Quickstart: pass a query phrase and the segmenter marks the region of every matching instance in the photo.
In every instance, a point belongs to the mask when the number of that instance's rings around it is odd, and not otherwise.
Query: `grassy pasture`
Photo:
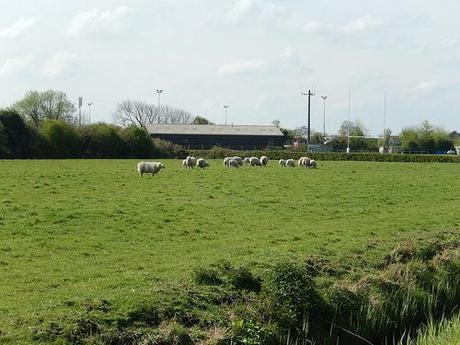
[[[266,168],[224,169],[219,161],[210,161],[211,169],[187,171],[181,168],[179,160],[164,161],[168,167],[157,176],[140,178],[135,171],[136,160],[64,160],[60,161],[0,161],[0,343],[29,343],[30,329],[40,320],[54,319],[65,314],[81,301],[88,299],[108,299],[121,310],[150,297],[170,283],[189,283],[192,269],[226,259],[236,264],[249,264],[257,270],[287,258],[299,259],[311,255],[325,256],[334,261],[348,263],[350,272],[368,270],[399,242],[443,230],[460,231],[460,165],[432,163],[321,162],[318,170],[282,169],[274,161]]]

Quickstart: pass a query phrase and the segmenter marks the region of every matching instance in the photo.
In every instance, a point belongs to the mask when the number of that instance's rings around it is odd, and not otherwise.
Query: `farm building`
[[[209,149],[215,146],[232,149],[241,150],[264,149],[269,146],[282,147],[285,142],[285,138],[280,129],[274,126],[244,125],[151,125],[145,126],[152,137],[163,139],[190,149]]]

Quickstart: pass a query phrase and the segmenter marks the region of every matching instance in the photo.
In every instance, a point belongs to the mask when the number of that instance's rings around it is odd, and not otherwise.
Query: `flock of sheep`
[[[267,166],[269,160],[267,156],[255,157],[247,157],[243,158],[235,156],[233,157],[226,157],[223,162],[224,167],[231,168],[238,168],[244,165],[255,166]],[[160,162],[139,162],[136,169],[142,178],[144,174],[152,174],[152,177],[160,171],[160,170],[165,168],[164,164]],[[187,169],[192,169],[196,167],[203,169],[211,166],[204,158],[196,158],[192,156],[189,156],[182,161],[182,166]],[[317,163],[315,160],[308,157],[301,157],[297,162],[297,166],[305,168],[317,168]],[[296,162],[292,159],[280,159],[278,163],[282,167],[296,167]]]

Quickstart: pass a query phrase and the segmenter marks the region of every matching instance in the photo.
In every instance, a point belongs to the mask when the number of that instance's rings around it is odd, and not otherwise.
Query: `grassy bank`
[[[452,319],[445,319],[439,324],[435,322],[430,323],[427,328],[420,331],[417,339],[406,343],[404,345],[460,345],[460,315],[458,315]]]
[[[251,301],[274,303],[276,294],[269,286],[279,265],[292,264],[306,288],[312,283],[312,296],[325,303],[324,315],[330,316],[329,287],[344,285],[353,292],[363,284],[363,298],[354,304],[360,311],[382,274],[400,275],[400,265],[414,262],[415,267],[441,268],[434,276],[435,281],[451,271],[433,263],[433,259],[445,253],[451,263],[456,248],[450,239],[457,237],[460,229],[459,198],[459,165],[355,162],[321,162],[318,170],[283,169],[272,163],[267,169],[244,168],[239,170],[223,169],[220,161],[211,161],[211,169],[204,171],[181,169],[179,161],[165,161],[168,167],[157,176],[139,178],[135,171],[135,161],[0,161],[0,295],[0,343],[61,342],[66,339],[91,339],[91,333],[103,343],[102,330],[106,336],[141,334],[166,334],[173,339],[190,336],[195,340],[214,335],[217,340],[231,335],[245,337],[245,332],[261,336],[280,326],[285,320],[258,320],[256,306]],[[401,243],[414,240],[416,249],[432,242],[437,245],[434,254],[424,259],[416,256],[407,261],[384,261]],[[429,296],[421,291],[420,301],[426,304]],[[293,328],[299,329],[296,313]],[[330,329],[324,322],[315,327]],[[232,264],[214,266],[223,260]],[[310,267],[305,279],[305,267]]]

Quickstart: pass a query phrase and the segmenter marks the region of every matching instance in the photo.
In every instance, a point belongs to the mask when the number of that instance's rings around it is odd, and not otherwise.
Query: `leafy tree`
[[[378,142],[374,139],[366,138],[366,130],[363,124],[360,121],[356,120],[354,121],[345,121],[340,125],[339,132],[340,136],[331,140],[326,145],[330,147],[335,151],[343,151],[347,149],[348,143],[348,135],[350,135],[350,149],[353,151],[376,151]]]
[[[401,132],[401,137],[400,135],[401,143],[401,148],[403,152],[413,152],[420,151],[420,149],[417,130],[413,128],[404,128]]]
[[[126,143],[130,156],[135,157],[148,157],[152,155],[154,151],[153,143],[151,138],[148,132],[144,129],[134,125],[131,125],[123,130],[122,134],[123,138]]]
[[[3,140],[5,140],[5,136],[7,142],[6,146],[6,150],[12,158],[25,158],[29,156],[30,151],[31,135],[29,129],[26,125],[23,120],[20,116],[15,110],[8,109],[6,110],[0,110],[0,123],[3,128]]]
[[[62,120],[46,120],[42,126],[41,131],[44,137],[47,141],[52,151],[51,154],[53,157],[60,158],[76,157],[79,155],[80,147],[80,138],[74,126]]]
[[[451,136],[445,131],[439,128],[433,126],[427,121],[425,121],[417,127],[404,128],[401,133],[401,144],[403,152],[417,152],[422,151],[430,153],[445,152],[453,148],[454,142]]]
[[[350,136],[365,136],[365,134],[366,130],[364,126],[360,121],[356,120],[354,121],[344,121],[340,126],[339,130],[339,134],[344,136],[350,134]]]
[[[115,158],[127,156],[128,151],[127,146],[121,135],[121,131],[120,127],[103,123],[92,124],[81,129],[82,145],[82,149],[85,154],[90,157],[101,158]]]
[[[209,121],[209,120],[205,118],[200,116],[197,116],[193,119],[192,124],[197,125],[209,125],[213,124],[213,123]]]
[[[68,99],[67,95],[63,92],[51,90],[41,92],[39,91],[30,91],[20,100],[13,105],[13,108],[25,119],[37,127],[41,125],[45,120],[50,119],[71,121],[75,112],[75,105]]]
[[[434,129],[432,125],[427,121],[423,121],[421,125],[417,128],[418,136],[418,144],[421,151],[424,151],[432,153],[435,151]]]
[[[0,157],[5,157],[9,151],[8,146],[8,136],[5,128],[1,122],[0,124]]]

